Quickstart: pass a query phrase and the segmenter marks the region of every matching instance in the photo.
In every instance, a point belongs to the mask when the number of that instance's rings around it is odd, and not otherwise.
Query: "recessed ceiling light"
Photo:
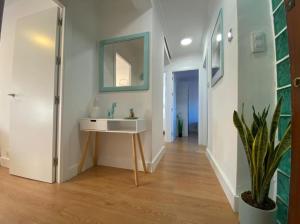
[[[185,38],[181,40],[181,45],[183,46],[187,46],[191,44],[192,43],[192,39],[190,38]]]

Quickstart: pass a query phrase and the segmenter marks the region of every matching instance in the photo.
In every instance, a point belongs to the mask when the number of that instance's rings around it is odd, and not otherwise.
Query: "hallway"
[[[29,223],[81,223],[117,223],[128,224],[167,223],[224,224],[237,224],[237,217],[232,211],[204,152],[192,141],[184,138],[166,146],[166,153],[154,174],[145,175],[141,173],[141,186],[137,189],[132,183],[132,172],[127,170],[105,167],[99,167],[91,169],[70,181],[60,185],[51,185],[10,176],[5,168],[0,168],[0,224]]]

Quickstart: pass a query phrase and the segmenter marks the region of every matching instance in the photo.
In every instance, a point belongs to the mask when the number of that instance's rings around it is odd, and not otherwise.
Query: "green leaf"
[[[286,152],[288,151],[291,146],[291,124],[289,124],[281,141],[276,148],[275,160],[281,160],[281,159]]]
[[[278,127],[278,125],[280,117],[282,102],[282,96],[279,100],[274,113],[273,116],[270,129],[270,140],[271,148],[274,148],[275,142],[276,134]]]
[[[267,119],[269,112],[270,106],[263,109],[262,113],[256,113],[254,106],[253,109],[253,121],[250,129],[244,118],[244,106],[242,112],[241,117],[239,117],[238,113],[234,110],[233,119],[234,123],[238,131],[244,146],[250,169],[251,179],[252,187],[251,185],[252,197],[259,206],[263,206],[268,197],[268,195],[272,178],[284,154],[289,150],[291,143],[291,126],[290,123],[280,143],[275,147],[276,136],[280,115],[280,110],[282,101],[280,98],[272,118],[272,122],[270,126],[270,132],[267,123]]]
[[[246,154],[247,159],[250,167],[251,167],[251,157],[250,155],[248,143],[246,133],[242,122],[236,110],[235,112],[234,110],[233,119],[234,124],[238,131],[242,142],[243,143]]]

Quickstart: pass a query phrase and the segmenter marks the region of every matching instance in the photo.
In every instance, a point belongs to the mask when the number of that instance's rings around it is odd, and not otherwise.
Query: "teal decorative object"
[[[224,75],[224,41],[223,22],[223,13],[222,9],[221,9],[218,16],[213,32],[211,39],[211,86],[213,87]]]
[[[115,109],[117,107],[117,103],[113,103],[111,109],[109,110],[108,111],[107,117],[111,119],[115,118],[114,117]]]
[[[150,35],[148,31],[144,33],[141,33],[127,36],[117,37],[101,41],[100,44],[100,59],[99,63],[100,79],[100,92],[109,92],[132,91],[140,91],[149,89],[150,43]]]

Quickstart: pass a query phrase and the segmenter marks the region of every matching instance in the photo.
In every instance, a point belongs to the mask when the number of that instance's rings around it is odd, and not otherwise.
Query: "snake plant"
[[[234,124],[238,131],[245,150],[246,155],[248,162],[251,178],[251,195],[254,202],[255,202],[253,206],[259,208],[263,208],[264,203],[268,200],[271,180],[278,167],[280,160],[289,149],[291,145],[291,124],[289,124],[280,142],[276,142],[276,134],[279,122],[282,103],[282,97],[278,102],[269,128],[267,124],[267,119],[269,111],[269,108],[265,108],[262,113],[256,113],[254,106],[253,109],[253,121],[251,126],[249,127],[245,121],[244,114],[244,108],[240,117],[236,110],[234,111],[233,118]]]
[[[181,137],[182,137],[183,133],[183,120],[180,114],[178,114],[177,117],[177,122],[178,136]]]

